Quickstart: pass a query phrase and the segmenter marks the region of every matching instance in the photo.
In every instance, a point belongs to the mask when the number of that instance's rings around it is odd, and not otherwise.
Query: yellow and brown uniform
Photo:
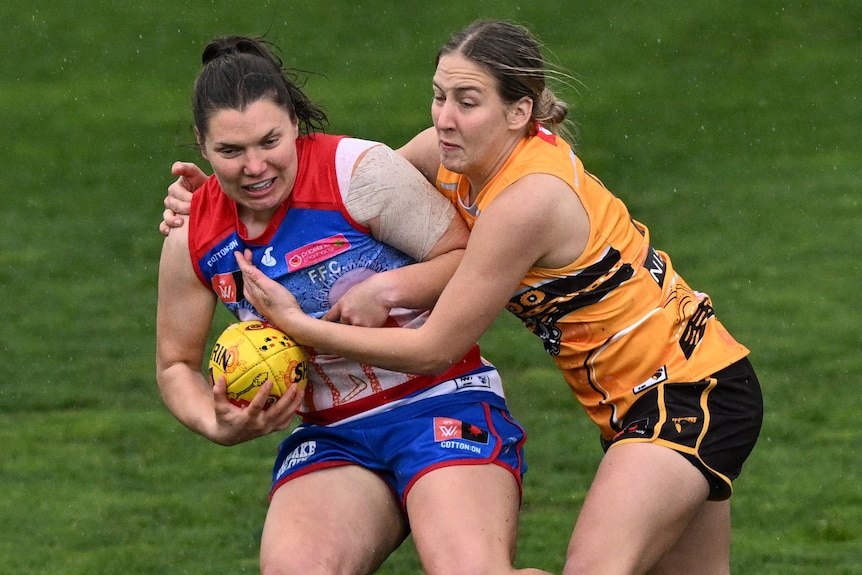
[[[589,241],[579,259],[560,269],[532,268],[506,307],[543,341],[576,396],[608,441],[623,430],[625,414],[638,398],[661,383],[694,382],[705,379],[747,356],[749,350],[735,340],[716,318],[709,295],[695,291],[676,273],[668,256],[651,245],[648,228],[632,219],[625,205],[588,172],[566,142],[540,127],[536,136],[523,139],[494,178],[480,192],[473,207],[464,205],[470,186],[465,177],[441,167],[436,186],[452,200],[470,226],[497,195],[520,178],[533,173],[552,174],[567,184],[583,204],[590,221]]]

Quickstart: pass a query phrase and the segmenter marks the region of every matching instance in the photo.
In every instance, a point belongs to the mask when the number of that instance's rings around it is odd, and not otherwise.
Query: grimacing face
[[[247,217],[257,221],[269,219],[277,208],[292,192],[298,165],[296,141],[299,136],[298,127],[288,111],[269,99],[260,99],[243,110],[227,109],[217,110],[210,118],[206,138],[199,137],[203,157],[209,161],[225,193],[238,204],[241,218]]]
[[[496,79],[482,67],[462,55],[455,53],[441,57],[433,79],[434,97],[432,107],[432,118],[438,137],[438,148],[442,165],[452,171],[465,175],[477,193],[490,180],[503,164],[525,133],[533,102],[527,98],[513,104],[505,103],[499,95]]]

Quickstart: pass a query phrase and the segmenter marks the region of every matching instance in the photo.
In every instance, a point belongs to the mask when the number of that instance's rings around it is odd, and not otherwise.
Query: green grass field
[[[174,159],[195,160],[188,100],[202,47],[214,34],[262,33],[282,47],[286,63],[315,72],[305,89],[330,112],[331,130],[399,145],[428,124],[433,55],[450,33],[480,16],[511,19],[529,26],[547,44],[550,59],[573,73],[578,82],[560,89],[578,126],[578,149],[589,169],[625,200],[692,286],[712,294],[720,318],[750,349],[763,383],[767,410],[761,440],[735,488],[732,567],[739,574],[862,574],[862,379],[860,282],[862,117],[862,3],[850,1],[579,2],[498,0],[493,3],[443,0],[428,8],[406,9],[392,1],[202,2],[35,2],[0,4],[0,123],[1,191],[0,289],[7,315],[0,326],[4,378],[0,382],[0,573],[70,575],[254,573],[272,460],[280,435],[232,448],[216,447],[177,424],[160,402],[154,378],[154,325],[161,203]],[[514,412],[531,433],[518,563],[560,571],[573,522],[600,455],[597,436],[535,339],[507,316],[483,340],[485,354],[502,370]],[[421,572],[409,540],[380,571],[396,575]]]

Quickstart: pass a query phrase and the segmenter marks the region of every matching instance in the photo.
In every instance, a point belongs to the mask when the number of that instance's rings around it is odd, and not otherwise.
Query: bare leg
[[[693,543],[691,537],[680,538],[694,524],[700,532],[695,540],[715,539],[721,541],[729,538],[729,522],[720,522],[720,514],[708,513],[700,520],[709,490],[708,483],[698,470],[679,454],[665,447],[648,443],[625,443],[613,446],[603,458],[578,519],[569,546],[564,575],[588,574],[593,575],[628,575],[645,573],[673,548],[676,554],[683,551],[675,546]],[[701,563],[708,558],[701,556],[701,562],[693,572],[714,573]],[[688,549],[688,556],[699,551]]]
[[[385,482],[371,472],[357,466],[350,465],[316,471],[287,483],[276,491],[266,518],[261,545],[261,573],[266,575],[371,574],[400,544],[407,534],[399,504]]]
[[[695,573],[702,575],[729,575],[731,523],[730,518],[730,501],[706,501],[700,507],[697,514],[671,550],[667,552],[651,570],[650,574],[661,575],[684,575]]]
[[[515,570],[512,565],[515,556],[520,502],[518,486],[510,472],[494,464],[452,466],[434,470],[418,480],[408,494],[407,505],[414,540],[427,575],[456,575],[460,573],[474,575],[519,573],[523,575],[548,574],[538,569]]]

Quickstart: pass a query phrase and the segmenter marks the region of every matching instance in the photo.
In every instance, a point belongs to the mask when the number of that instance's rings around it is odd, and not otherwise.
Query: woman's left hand
[[[302,311],[300,305],[288,289],[266,275],[253,264],[250,250],[245,250],[245,253],[235,252],[236,260],[243,275],[244,293],[245,297],[268,321],[285,331],[283,323],[289,310]]]

